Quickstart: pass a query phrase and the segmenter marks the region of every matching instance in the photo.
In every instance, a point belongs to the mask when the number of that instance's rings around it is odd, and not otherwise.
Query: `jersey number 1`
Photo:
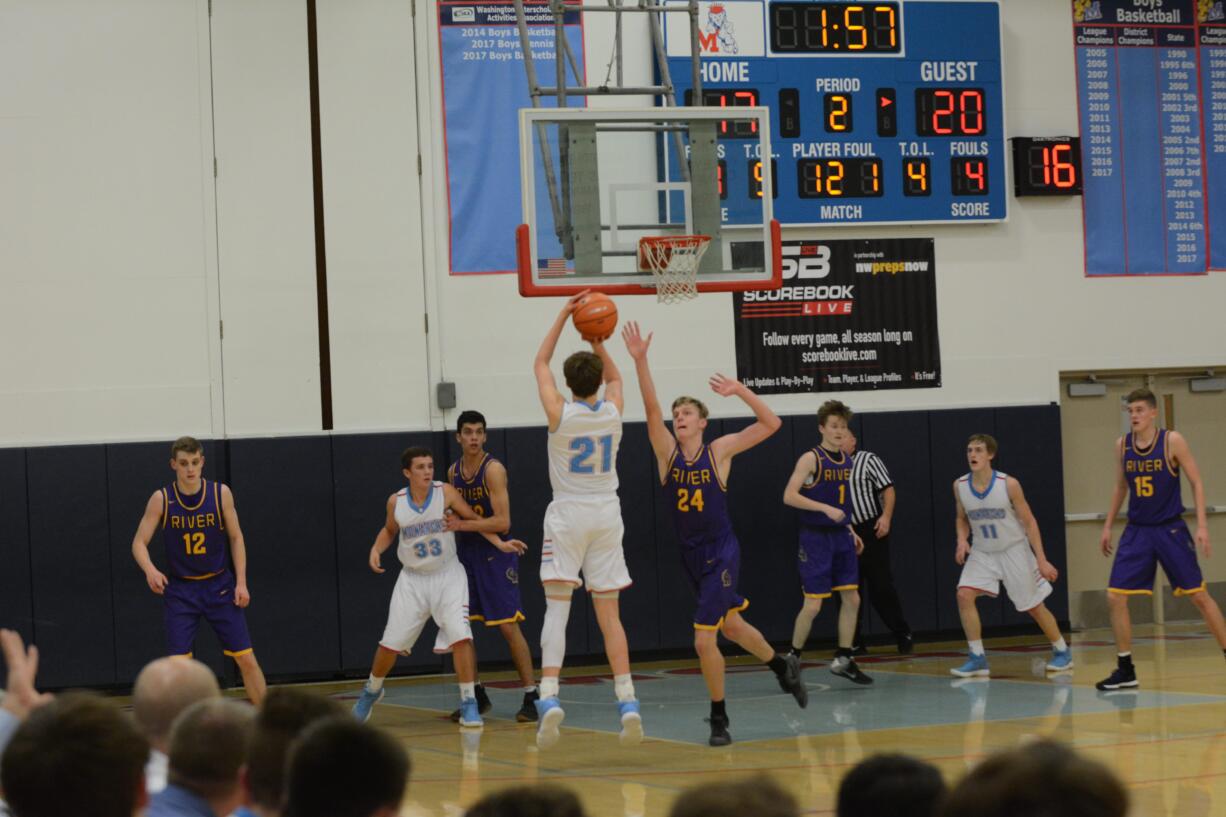
[[[612,435],[605,435],[598,438],[586,437],[579,437],[572,440],[569,447],[573,453],[570,462],[569,470],[573,473],[581,474],[606,473],[612,468]],[[591,461],[598,444],[601,450],[599,469]]]
[[[185,533],[183,537],[185,541],[186,553],[189,555],[201,555],[206,554],[205,541],[205,534],[201,532]]]

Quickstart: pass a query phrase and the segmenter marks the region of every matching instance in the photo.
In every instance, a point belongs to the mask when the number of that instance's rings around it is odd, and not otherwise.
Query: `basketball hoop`
[[[669,304],[691,299],[698,295],[697,282],[697,268],[712,239],[706,235],[682,235],[678,236],[651,236],[641,238],[639,242],[639,264],[641,269],[650,269],[656,286],[658,302]]]

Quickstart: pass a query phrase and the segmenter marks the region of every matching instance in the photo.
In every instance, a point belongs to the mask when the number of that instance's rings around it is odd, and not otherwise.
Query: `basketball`
[[[592,292],[582,298],[572,316],[573,324],[584,340],[591,342],[605,340],[612,336],[618,321],[618,315],[615,303],[605,294],[598,292]]]

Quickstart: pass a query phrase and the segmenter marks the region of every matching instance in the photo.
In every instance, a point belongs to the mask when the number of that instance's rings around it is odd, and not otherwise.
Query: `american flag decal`
[[[538,260],[539,273],[541,277],[558,277],[567,275],[569,271],[566,258],[545,258]]]

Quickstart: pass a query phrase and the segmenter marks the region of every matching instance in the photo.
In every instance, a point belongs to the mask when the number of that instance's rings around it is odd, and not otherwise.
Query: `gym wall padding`
[[[337,571],[337,540],[334,509],[332,446],[328,437],[320,436],[287,440],[273,438],[230,440],[228,447],[230,481],[247,549],[248,578],[253,600],[258,589],[260,602],[247,608],[247,622],[260,663],[267,675],[312,677],[337,671],[340,659]]]
[[[40,649],[39,682],[48,688],[112,683],[117,682],[107,490],[106,447],[94,444],[27,449],[29,531],[31,556],[34,639]]]
[[[26,484],[26,451],[19,449],[0,449],[0,625],[16,630],[26,641],[34,638],[27,493]],[[0,665],[0,685],[7,681],[7,668]]]
[[[271,680],[359,677],[366,673],[384,625],[398,566],[393,546],[383,557],[384,574],[374,574],[367,565],[369,548],[384,519],[386,498],[404,484],[399,458],[404,447],[421,444],[435,452],[437,479],[460,453],[452,431],[206,440],[206,477],[231,484],[247,544],[252,604],[247,613],[257,656]],[[15,627],[38,644],[44,655],[40,682],[47,687],[127,687],[145,662],[165,652],[161,600],[149,591],[129,552],[132,538],[149,494],[172,479],[166,443],[117,443],[108,445],[0,449],[0,626]],[[908,621],[918,635],[958,632],[952,481],[967,470],[964,441],[973,430],[993,433],[1000,442],[999,468],[1020,478],[1040,525],[1048,557],[1061,571],[1065,567],[1059,409],[1053,406],[868,413],[854,419],[862,447],[881,456],[894,478],[899,500],[890,539],[894,572]],[[796,560],[797,516],[780,498],[798,455],[818,441],[813,413],[784,417],[781,431],[735,460],[729,482],[731,515],[742,546],[741,591],[752,602],[745,615],[774,643],[787,642],[801,598]],[[634,585],[622,594],[622,612],[632,653],[692,650],[693,596],[681,570],[666,498],[660,491],[644,423],[628,423],[618,463],[627,556]],[[513,535],[530,545],[519,566],[526,636],[537,660],[544,601],[539,582],[542,519],[550,498],[544,426],[490,430],[488,447],[509,469]],[[567,637],[568,654],[600,660],[604,647],[587,594],[576,592]],[[399,660],[396,672],[439,672],[451,665],[432,651],[436,629],[428,624],[411,656]],[[508,653],[499,632],[476,625],[478,654],[487,664],[507,665]],[[979,601],[985,628],[1026,621],[1007,599]],[[195,653],[229,679],[238,677],[203,624]],[[829,643],[835,628],[833,610],[822,610],[811,638]],[[711,421],[707,439],[745,427],[749,417]],[[1060,620],[1068,618],[1065,585],[1059,582],[1048,604]],[[865,623],[868,637],[888,635],[875,616]],[[156,564],[165,564],[160,535],[150,548]]]

